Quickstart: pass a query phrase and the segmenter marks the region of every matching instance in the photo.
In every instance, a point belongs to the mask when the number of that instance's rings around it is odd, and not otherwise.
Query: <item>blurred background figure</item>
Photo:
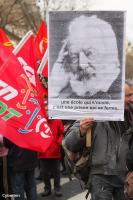
[[[64,126],[61,120],[53,119],[49,120],[48,119],[48,124],[51,130],[54,137],[54,141],[53,142],[46,152],[42,153],[39,153],[39,156],[41,164],[41,169],[43,174],[44,188],[44,194],[43,192],[42,196],[47,196],[51,194],[52,187],[51,184],[51,176],[53,177],[54,181],[54,190],[55,196],[59,196],[58,197],[62,196],[61,188],[60,183],[60,167],[61,149],[62,139],[64,131]]]
[[[0,200],[4,199],[6,198],[2,195],[7,194],[8,194],[8,179],[7,164],[7,159],[8,149],[4,146],[3,141],[3,137],[0,133]]]
[[[62,175],[68,175],[68,176],[71,181],[71,175],[69,173],[68,169],[66,168],[65,161],[65,153],[63,148],[61,148],[61,171]],[[64,125],[64,132],[63,137],[65,137],[67,133],[67,132],[74,122],[74,120],[62,120],[62,121]]]
[[[27,200],[37,200],[36,182],[35,179],[34,172],[38,162],[37,152],[32,151],[28,149],[26,149],[19,147],[10,141],[8,139],[4,138],[4,143],[6,147],[8,147],[9,150],[8,155],[8,159],[9,179],[9,183],[10,185],[9,190],[10,194],[14,194],[18,196],[15,197],[15,200],[25,200],[25,194]]]

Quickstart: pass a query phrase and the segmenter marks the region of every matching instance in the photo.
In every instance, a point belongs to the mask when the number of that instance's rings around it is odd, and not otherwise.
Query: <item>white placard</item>
[[[80,119],[87,116],[90,116],[97,120],[124,120],[124,93],[125,55],[124,48],[125,26],[125,12],[123,11],[61,11],[49,12],[48,35],[49,40],[48,42],[49,48],[48,58],[49,62],[48,85],[49,92],[48,98],[49,118],[72,119]]]

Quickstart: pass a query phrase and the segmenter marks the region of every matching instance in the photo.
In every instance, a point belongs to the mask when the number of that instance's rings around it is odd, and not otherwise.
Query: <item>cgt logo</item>
[[[40,41],[39,46],[40,52],[43,53],[44,49],[44,45],[48,43],[48,39],[46,37],[42,37],[44,38]]]
[[[0,96],[3,96],[3,100],[4,98],[6,101],[10,101],[9,100],[14,98],[18,95],[18,91],[12,87],[10,86],[6,83],[4,81],[0,80],[0,89],[1,87],[0,92]]]
[[[24,70],[31,83],[34,85],[35,88],[36,86],[35,73],[33,68],[27,64],[23,58],[22,57],[18,57],[18,59]]]
[[[5,121],[6,121],[13,117],[13,116],[20,117],[23,115],[17,111],[16,110],[12,108],[8,108],[7,104],[6,104],[1,101],[0,102],[0,115],[5,115],[1,118]]]
[[[9,100],[14,98],[18,95],[18,91],[12,87],[8,85],[8,84],[1,80],[0,81],[0,97],[1,95],[3,99],[7,101],[9,101]],[[0,101],[0,115],[5,115],[1,118],[6,121],[12,117],[14,116],[19,117],[23,115],[17,111],[16,110],[12,108],[8,108],[7,104],[3,103],[5,102]]]

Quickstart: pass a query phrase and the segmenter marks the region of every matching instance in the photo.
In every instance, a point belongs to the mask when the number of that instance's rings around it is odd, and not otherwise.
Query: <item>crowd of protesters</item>
[[[124,190],[125,182],[128,172],[133,170],[133,91],[133,80],[127,80],[125,84],[125,98],[124,121],[102,121],[98,122],[91,118],[90,117],[82,119],[73,124],[69,129],[69,133],[66,137],[66,146],[73,152],[80,151],[85,146],[87,130],[91,127],[92,139],[92,155],[90,168],[89,187],[92,200],[125,200],[129,197],[125,196]],[[40,164],[40,170],[41,178],[44,184],[44,191],[41,196],[45,197],[50,196],[52,192],[51,183],[51,178],[54,178],[54,195],[60,197],[63,195],[61,190],[60,177],[60,161],[62,161],[63,171],[66,171],[63,158],[64,152],[61,153],[62,149],[62,139],[66,132],[70,124],[66,123],[64,125],[62,121],[58,119],[48,119],[47,121],[53,136],[53,139],[51,144],[47,150],[43,152],[39,152],[20,147],[1,135],[0,136],[0,199],[12,199],[12,197],[18,200],[37,200],[38,197],[36,185],[35,172],[36,167]],[[79,96],[83,96],[87,93],[95,98],[95,94],[102,91],[102,96],[100,93],[99,98],[106,99],[111,98],[109,94],[107,98],[108,91],[112,81],[110,78],[110,73],[108,73],[109,77],[102,76],[102,80],[98,79],[100,85],[96,86],[95,80],[97,76],[97,70],[99,70],[100,65],[95,65],[98,63],[93,61],[98,58],[97,54],[100,52],[106,52],[108,46],[108,52],[111,48],[111,55],[117,55],[117,60],[114,56],[114,67],[107,64],[107,67],[111,70],[117,71],[117,77],[120,72],[115,38],[113,39],[114,49],[110,47],[110,43],[105,43],[99,46],[98,52],[93,54],[93,50],[97,49],[97,42],[93,42],[88,49],[87,40],[90,42],[90,38],[85,40],[84,49],[81,43],[82,48],[80,49],[76,46],[79,39],[77,39],[72,47],[67,40],[62,49],[63,56],[59,57],[56,64],[62,70],[63,74],[67,74],[66,81],[64,81],[64,75],[61,76],[62,79],[55,91],[53,86],[53,95],[58,97],[62,89],[63,82],[65,88],[67,83],[73,90],[73,92]],[[64,58],[70,56],[71,58],[70,66],[70,71],[65,68],[63,70],[64,64]],[[54,73],[57,71],[53,67],[53,84],[55,86],[58,78]],[[80,72],[76,79],[76,87],[73,86],[74,81],[72,81],[72,76],[75,80],[75,75],[78,70]],[[105,28],[110,30],[110,35],[114,36],[112,29],[107,23],[103,22],[107,27]],[[101,25],[101,20],[94,16],[89,20],[93,20]],[[85,58],[86,64],[80,67],[77,65],[81,62],[81,58]],[[92,34],[96,33],[96,38],[102,38],[97,35],[98,32],[95,29],[91,28]],[[105,69],[104,59],[100,57],[101,65]],[[108,86],[106,84],[104,78],[111,80]],[[93,79],[93,84],[88,84],[88,78]],[[94,55],[92,64],[90,61],[89,55]],[[86,22],[86,17],[81,17],[82,22]],[[84,79],[83,74],[85,74],[89,68],[88,74]],[[77,85],[81,84],[81,80],[85,83],[80,86],[82,87],[77,87]],[[87,87],[85,91],[83,90],[87,82]],[[117,91],[114,98],[118,99],[117,95]],[[107,63],[111,62],[110,56]],[[101,51],[101,46],[105,47]],[[105,31],[102,29],[101,34]],[[90,35],[87,33],[86,38]],[[75,30],[79,33],[77,30],[77,25]],[[69,42],[73,41],[73,37]],[[63,52],[67,49],[68,52]],[[87,66],[90,65],[91,69]],[[71,67],[73,71],[71,73]]]
[[[133,86],[132,81],[128,80],[125,84],[125,121],[121,122],[96,122],[91,118],[82,119],[81,121],[77,121],[69,130],[71,133],[66,136],[66,141],[69,148],[72,151],[84,145],[86,132],[87,128],[94,125],[93,136],[92,161],[91,174],[90,179],[92,200],[112,200],[112,196],[114,200],[125,200],[126,198],[124,192],[124,184],[128,171],[133,171],[133,141],[132,137],[133,111],[132,107],[133,99]],[[40,161],[41,178],[44,183],[44,191],[41,196],[45,197],[51,194],[51,178],[54,178],[54,195],[60,197],[62,196],[60,181],[60,172],[61,150],[62,139],[65,132],[65,130],[62,120],[47,120],[53,134],[54,138],[53,142],[47,151],[43,153],[39,153],[26,149],[17,146],[7,139],[0,136],[0,181],[0,191],[1,199],[3,199],[5,194],[15,195],[15,199],[24,200],[26,196],[28,200],[37,200],[37,195],[35,175],[35,169]],[[66,122],[66,130],[68,126]]]
[[[61,197],[62,195],[60,181],[61,168],[66,167],[61,165],[61,151],[63,151],[61,147],[63,134],[64,134],[64,123],[60,120],[48,120],[48,123],[52,131],[54,138],[53,142],[47,151],[43,153],[39,153],[31,150],[19,147],[7,139],[0,135],[0,199],[5,199],[5,196],[10,199],[11,197],[15,197],[16,200],[25,200],[25,196],[29,200],[37,200],[37,191],[36,184],[35,169],[40,165],[39,169],[40,171],[40,178],[44,183],[44,191],[42,194],[43,197],[51,194],[51,177],[54,178],[54,190],[55,196]]]

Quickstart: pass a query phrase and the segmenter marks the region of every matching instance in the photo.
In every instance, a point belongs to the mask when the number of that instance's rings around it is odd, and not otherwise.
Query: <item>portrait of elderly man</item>
[[[79,16],[74,18],[70,22],[68,26],[68,34],[66,38],[62,42],[62,46],[60,50],[57,58],[53,65],[49,75],[50,94],[50,98],[59,98],[63,97],[68,98],[76,98],[74,97],[83,98],[91,98],[112,99],[111,95],[108,92],[119,77],[121,71],[120,68],[120,64],[118,52],[117,41],[115,33],[110,23],[104,20],[99,18],[97,15],[93,14],[89,16],[83,14]],[[113,98],[116,99],[118,98],[118,93],[120,93],[115,86],[116,91]]]

